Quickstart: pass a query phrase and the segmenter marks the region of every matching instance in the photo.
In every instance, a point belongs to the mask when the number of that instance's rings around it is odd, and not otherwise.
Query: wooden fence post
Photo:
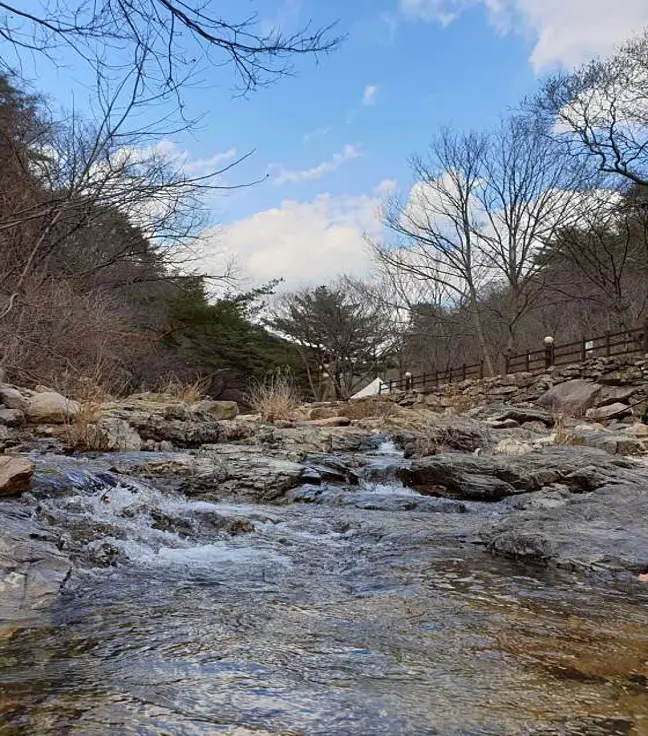
[[[508,353],[505,356],[505,373],[507,376],[510,372],[510,357]]]
[[[581,361],[584,362],[587,358],[587,340],[584,336],[582,339],[581,346]]]
[[[484,363],[483,359],[482,359],[479,364],[479,378],[482,379],[484,378]]]
[[[388,385],[388,393],[391,394],[392,392],[393,380],[390,379]]]
[[[466,371],[466,365],[464,361],[462,368],[462,373],[463,377],[462,380],[465,381],[466,379],[467,374]]]
[[[610,357],[611,353],[610,336],[610,331],[608,330],[605,334],[605,355],[606,357]]]
[[[643,330],[643,349],[644,353],[648,353],[648,319],[644,321]]]

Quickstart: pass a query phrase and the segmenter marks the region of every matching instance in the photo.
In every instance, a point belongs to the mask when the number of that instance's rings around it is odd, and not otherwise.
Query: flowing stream
[[[41,459],[34,498],[1,505],[18,516],[37,504],[39,519],[78,545],[85,532],[86,563],[78,565],[57,607],[23,629],[0,629],[0,734],[228,734],[232,736],[294,735],[434,735],[579,734],[583,736],[648,735],[648,599],[641,589],[527,568],[489,555],[474,539],[478,526],[499,510],[474,504],[463,507],[421,497],[389,480],[388,464],[398,460],[386,444],[359,487],[302,488],[302,502],[279,506],[216,504],[196,501],[108,472],[110,460]]]

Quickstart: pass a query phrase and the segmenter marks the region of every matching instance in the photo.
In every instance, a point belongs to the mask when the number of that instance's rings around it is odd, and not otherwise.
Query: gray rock
[[[482,455],[478,457],[456,453],[447,453],[413,461],[410,467],[400,470],[400,476],[407,485],[423,494],[466,500],[485,501],[498,501],[506,497],[540,490],[555,483],[562,483],[573,492],[587,492],[599,487],[610,480],[631,477],[627,475],[634,466],[631,460],[612,456],[602,451],[584,447],[552,446],[515,456],[500,455],[492,456]]]
[[[628,405],[617,402],[600,407],[588,409],[586,413],[586,417],[595,421],[606,421],[632,414],[632,411]]]
[[[617,572],[626,571],[636,574],[648,570],[648,485],[646,475],[638,475],[622,484],[609,483],[589,494],[571,497],[559,508],[535,509],[514,513],[483,534],[491,551],[498,554],[571,569],[604,569]]]
[[[34,394],[28,401],[26,411],[27,420],[31,423],[40,424],[61,424],[75,419],[81,406],[75,401],[70,400],[58,393],[50,391],[44,391]]]
[[[604,386],[597,402],[597,407],[601,407],[617,403],[627,403],[630,398],[638,391],[638,387],[634,386],[618,387],[614,387]]]
[[[27,405],[27,401],[23,396],[19,390],[11,387],[0,387],[0,403],[4,404],[4,406],[10,409],[16,409],[25,412]]]
[[[39,531],[25,522],[16,524],[3,518],[0,530],[0,620],[25,622],[30,611],[44,609],[54,602],[67,578],[71,570],[71,561],[50,541],[41,541]]]
[[[590,432],[574,433],[573,438],[580,444],[587,447],[600,449],[610,454],[617,455],[645,455],[646,449],[640,439],[628,435],[624,432],[618,432],[600,431],[598,432]]]
[[[307,475],[306,467],[297,463],[263,454],[261,448],[253,446],[215,445],[202,448],[198,455],[177,455],[167,460],[149,462],[137,469],[130,470],[146,477],[159,477],[180,479],[180,490],[189,496],[213,500],[233,499],[238,501],[265,502],[275,501],[291,489],[299,485]]]
[[[547,412],[535,409],[526,408],[512,407],[494,419],[501,422],[512,420],[520,424],[540,422],[546,427],[553,427],[554,421],[551,415]]]
[[[156,444],[166,441],[179,448],[194,447],[220,441],[221,435],[220,424],[210,417],[204,418],[197,416],[189,420],[169,419],[165,414],[164,409],[160,411],[124,408],[110,410],[106,416],[123,420],[137,432],[146,447],[154,448]]]
[[[0,424],[10,427],[17,427],[23,425],[25,422],[25,416],[23,412],[18,409],[4,408],[0,410]]]
[[[101,418],[96,424],[92,425],[88,428],[89,440],[90,444],[94,449],[106,451],[140,451],[142,444],[142,439],[136,430],[126,421],[115,417],[107,416]]]
[[[552,387],[538,399],[538,404],[548,409],[566,412],[578,416],[584,414],[586,410],[594,406],[602,390],[602,386],[583,379],[576,379],[563,382]]]

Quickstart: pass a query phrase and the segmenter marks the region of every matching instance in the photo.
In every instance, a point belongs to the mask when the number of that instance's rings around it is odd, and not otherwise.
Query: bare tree
[[[244,93],[291,71],[291,61],[295,56],[325,53],[335,48],[341,39],[333,34],[333,27],[313,28],[309,24],[294,33],[287,33],[262,21],[256,14],[240,13],[237,19],[225,17],[212,0],[100,0],[96,2],[81,0],[46,0],[30,12],[17,2],[0,2],[0,34],[14,51],[18,64],[25,52],[42,52],[55,60],[58,47],[70,49],[104,76],[122,76],[139,59],[146,59],[142,72],[148,84],[158,92],[178,93],[190,77],[202,67],[229,65],[233,67],[240,91]]]
[[[600,172],[625,178],[636,184],[648,184],[648,30],[623,46],[611,57],[592,61],[571,72],[559,73],[549,78],[538,95],[526,102],[525,107],[541,120],[548,135],[561,145],[566,154],[593,162]]]
[[[648,306],[648,219],[641,193],[634,191],[622,196],[607,192],[589,195],[595,199],[595,206],[588,207],[577,221],[560,229],[546,255],[549,261],[544,263],[551,277],[547,281],[547,289],[573,302],[578,300],[591,302],[599,307],[599,311],[606,315],[606,329],[632,329]]]
[[[538,128],[522,118],[512,117],[503,121],[498,129],[489,136],[488,145],[483,148],[481,164],[482,184],[474,193],[486,223],[474,236],[478,240],[496,285],[504,286],[506,298],[500,301],[503,307],[497,313],[507,330],[507,352],[515,348],[520,320],[533,308],[540,291],[535,287],[541,268],[540,251],[553,240],[559,228],[569,227],[584,215],[586,209],[596,205],[590,198],[579,194],[586,179],[583,168],[564,156]]]
[[[483,227],[484,219],[478,208],[477,194],[482,185],[482,159],[488,143],[487,137],[473,133],[463,136],[445,129],[432,144],[428,158],[414,158],[412,167],[416,183],[408,200],[404,202],[394,197],[389,204],[385,218],[386,225],[399,237],[395,244],[372,243],[372,249],[380,264],[386,269],[406,274],[415,283],[433,285],[434,297],[447,305],[466,305],[470,312],[475,332],[488,373],[494,372],[491,354],[484,335],[478,292],[488,270],[477,235]]]

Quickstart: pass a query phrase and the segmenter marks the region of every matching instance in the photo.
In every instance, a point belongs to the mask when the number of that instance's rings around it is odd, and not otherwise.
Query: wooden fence
[[[504,374],[523,372],[535,372],[557,366],[582,362],[591,358],[648,353],[648,320],[642,327],[613,333],[609,332],[601,336],[586,338],[571,343],[555,344],[551,338],[547,338],[542,349],[503,357]],[[486,376],[484,362],[462,365],[442,371],[436,371],[418,375],[407,375],[402,379],[388,382],[381,387],[380,393],[389,393],[400,390],[418,390],[424,392],[446,384],[471,379],[482,378]]]

